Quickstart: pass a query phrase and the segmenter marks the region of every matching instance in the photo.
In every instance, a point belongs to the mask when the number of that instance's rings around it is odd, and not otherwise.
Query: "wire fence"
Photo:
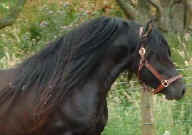
[[[155,95],[157,96],[153,96],[153,101],[152,105],[151,112],[148,112],[154,114],[151,116],[152,123],[151,121],[143,123],[141,123],[142,119],[141,112],[144,110],[142,110],[140,101],[138,99],[138,95],[134,96],[136,97],[131,97],[130,92],[140,93],[142,89],[142,88],[136,80],[130,81],[129,83],[125,80],[121,80],[116,84],[120,86],[125,86],[123,90],[128,93],[125,97],[127,96],[128,103],[132,101],[130,100],[134,100],[134,105],[125,108],[118,112],[121,116],[122,115],[122,119],[126,119],[126,117],[129,117],[129,119],[135,119],[132,121],[128,121],[126,122],[130,124],[125,127],[129,127],[135,125],[134,129],[141,128],[144,123],[144,128],[146,128],[146,130],[149,130],[149,126],[154,125],[155,125],[155,132],[149,135],[192,135],[192,94],[190,94],[192,91],[192,66],[188,66],[183,68],[178,68],[177,71],[181,72],[184,74],[184,78],[188,95],[186,96],[185,96],[184,100],[178,101],[168,101],[164,98],[162,98],[162,96]],[[124,128],[119,127],[121,125],[116,125],[117,128],[119,132]],[[149,109],[149,105],[144,103],[144,107]],[[123,116],[122,114],[122,110],[124,110],[124,114]],[[115,98],[112,102],[116,102]],[[129,132],[127,132],[126,135],[129,135]],[[139,134],[146,135],[142,133],[141,133]],[[189,74],[187,73],[185,72],[189,72]],[[114,90],[116,91],[118,88]],[[119,103],[118,98],[117,101]],[[139,124],[134,124],[137,123]],[[150,134],[145,134],[148,135]]]

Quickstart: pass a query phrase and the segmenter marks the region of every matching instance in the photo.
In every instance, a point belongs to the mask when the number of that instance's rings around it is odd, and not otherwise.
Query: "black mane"
[[[91,70],[104,54],[106,48],[108,48],[109,42],[111,38],[118,28],[118,24],[116,20],[111,18],[105,17],[101,17],[84,24],[68,33],[67,35],[61,38],[55,42],[48,45],[48,47],[42,50],[42,51],[26,60],[25,62],[20,65],[21,71],[18,72],[17,79],[17,85],[19,86],[19,90],[23,86],[25,86],[25,89],[29,89],[34,83],[45,87],[50,83],[51,87],[58,87],[58,84],[64,85],[60,88],[69,87],[69,88],[83,80],[84,80]]]
[[[35,87],[39,89],[40,97],[43,95],[52,95],[52,98],[48,100],[60,98],[66,94],[74,85],[78,85],[84,82],[91,71],[95,68],[94,67],[99,61],[105,53],[105,49],[110,45],[110,41],[111,39],[118,29],[119,24],[118,20],[113,18],[107,17],[100,17],[83,24],[78,27],[74,29],[66,35],[53,43],[51,43],[44,49],[35,55],[27,59],[17,67],[19,69],[16,76],[16,80],[12,84],[12,93],[21,93],[29,90]],[[0,94],[0,98],[1,97],[6,94],[11,92],[11,90],[7,91],[11,88],[5,88],[6,93]]]

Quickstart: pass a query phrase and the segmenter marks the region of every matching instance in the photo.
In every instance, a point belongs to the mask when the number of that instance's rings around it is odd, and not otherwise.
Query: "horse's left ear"
[[[149,36],[152,31],[153,27],[153,19],[151,19],[146,25],[142,35],[143,38],[144,36],[144,38]]]

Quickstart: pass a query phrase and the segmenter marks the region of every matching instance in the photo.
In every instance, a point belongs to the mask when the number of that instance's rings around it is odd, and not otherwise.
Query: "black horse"
[[[178,75],[175,67],[170,59],[171,52],[166,41],[160,32],[156,29],[146,28],[143,34],[139,34],[141,25],[136,23],[116,18],[104,17],[99,17],[83,24],[74,29],[66,35],[58,40],[52,43],[35,55],[27,59],[22,63],[11,69],[0,71],[0,135],[100,135],[106,124],[108,115],[106,97],[113,83],[121,72],[127,70],[130,74],[139,72],[139,79],[145,84],[156,89],[161,83],[153,71],[148,70],[147,65],[144,65],[139,69],[141,62],[139,52],[140,46],[144,47],[146,51],[145,58],[157,72],[166,79],[168,79]],[[168,99],[179,99],[184,96],[185,88],[183,79],[179,78],[173,80],[170,85],[157,92],[165,94]]]

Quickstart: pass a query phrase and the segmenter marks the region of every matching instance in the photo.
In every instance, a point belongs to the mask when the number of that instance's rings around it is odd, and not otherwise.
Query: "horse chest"
[[[52,124],[53,127],[63,129],[66,131],[78,132],[82,132],[85,130],[103,130],[107,120],[107,106],[105,98],[101,96],[98,87],[93,86],[93,85],[84,87],[80,90],[74,90],[74,92],[71,97],[67,98],[66,99],[63,103],[63,105],[59,108],[57,113],[55,114],[55,118],[53,123]]]

